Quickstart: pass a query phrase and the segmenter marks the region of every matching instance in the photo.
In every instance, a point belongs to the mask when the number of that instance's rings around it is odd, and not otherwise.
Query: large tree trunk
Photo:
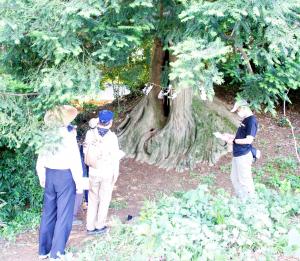
[[[165,117],[163,110],[162,101],[157,98],[160,88],[160,79],[165,53],[162,49],[161,41],[156,40],[154,44],[154,48],[152,60],[151,82],[156,84],[148,96],[145,96],[133,110],[127,118],[119,127],[119,139],[122,147],[126,152],[128,156],[150,164],[154,164],[167,169],[175,168],[180,171],[187,168],[191,168],[198,162],[204,162],[215,163],[226,151],[222,144],[213,137],[213,131],[221,131],[233,132],[237,122],[232,117],[223,103],[216,99],[213,103],[200,101],[200,99],[194,96],[192,89],[183,89],[174,100],[171,100],[169,116]]]

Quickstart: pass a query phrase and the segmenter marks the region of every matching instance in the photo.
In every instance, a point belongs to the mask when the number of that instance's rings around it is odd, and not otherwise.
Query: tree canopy
[[[0,114],[1,146],[18,147],[23,144],[38,146],[43,140],[40,134],[41,119],[45,110],[57,104],[63,104],[83,94],[94,92],[99,86],[101,79],[115,70],[123,71],[123,75],[112,73],[110,77],[120,77],[125,83],[140,79],[139,83],[146,81],[145,72],[149,67],[151,56],[151,43],[158,38],[163,44],[176,58],[170,65],[167,77],[177,83],[178,88],[190,88],[199,93],[203,99],[212,99],[215,85],[228,84],[239,86],[241,96],[249,99],[255,108],[260,109],[262,104],[266,110],[274,113],[274,107],[279,99],[288,99],[287,93],[289,89],[299,88],[300,66],[299,50],[300,44],[300,2],[296,0],[253,0],[249,1],[239,0],[194,1],[172,0],[81,1],[39,0],[0,0],[0,64]],[[135,66],[124,72],[124,68],[130,68],[130,64],[142,64],[138,71]]]

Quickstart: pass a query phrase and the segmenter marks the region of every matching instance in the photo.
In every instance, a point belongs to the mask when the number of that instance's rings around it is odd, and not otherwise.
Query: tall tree
[[[0,97],[1,101],[0,121],[3,140],[12,146],[23,143],[38,144],[37,140],[30,142],[31,137],[24,125],[24,119],[20,116],[25,114],[33,130],[37,129],[42,113],[46,109],[73,99],[81,93],[92,91],[99,86],[101,75],[101,68],[106,70],[123,67],[134,61],[140,50],[148,51],[147,46],[152,42],[149,82],[153,87],[150,93],[145,96],[120,127],[119,132],[121,143],[129,156],[167,168],[176,167],[180,168],[191,167],[197,161],[215,162],[225,149],[213,138],[212,131],[217,130],[232,130],[234,122],[223,104],[217,99],[212,103],[215,85],[222,85],[225,80],[239,85],[241,89],[240,96],[251,99],[252,105],[259,109],[262,103],[266,109],[274,113],[274,106],[278,99],[287,99],[287,89],[299,87],[300,3],[296,0],[259,0],[245,1],[241,0],[191,1],[162,0],[90,1],[1,0],[0,42],[1,46],[2,81]],[[176,91],[178,97],[159,100],[158,95],[161,89],[167,89],[170,84]],[[21,84],[23,92],[33,92],[33,96],[15,96],[10,92],[17,92]],[[9,121],[14,127],[12,132],[11,126],[1,124]]]

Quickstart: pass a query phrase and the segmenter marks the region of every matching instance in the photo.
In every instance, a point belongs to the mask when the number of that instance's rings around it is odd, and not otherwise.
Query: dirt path
[[[170,194],[175,191],[185,191],[197,187],[198,184],[202,182],[214,183],[215,186],[231,191],[230,170],[231,155],[228,153],[214,166],[200,165],[194,170],[181,173],[173,171],[168,171],[146,164],[137,162],[131,159],[125,159],[121,161],[120,176],[113,194],[112,208],[110,210],[110,217],[117,216],[124,222],[128,215],[137,216],[142,205],[146,199],[150,199],[159,198],[162,193]],[[261,160],[256,163],[256,167],[276,157],[285,157],[287,156],[294,157],[294,151],[293,142],[290,129],[285,127],[278,127],[276,120],[269,117],[258,115],[260,125],[260,129],[257,139],[256,146],[262,150],[263,156]],[[20,260],[25,261],[30,261],[37,260],[38,238],[37,231],[31,231],[19,236],[14,244],[13,243],[0,246],[1,260],[10,261]],[[87,236],[84,225],[73,228],[67,247],[77,250],[94,237]],[[289,116],[295,127],[295,131],[298,138],[298,142],[300,142],[300,113],[294,113]],[[85,217],[84,210],[81,214],[82,221]]]

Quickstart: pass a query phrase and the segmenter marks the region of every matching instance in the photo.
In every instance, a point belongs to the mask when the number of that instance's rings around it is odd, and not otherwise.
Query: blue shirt
[[[258,124],[256,117],[252,115],[243,120],[238,129],[236,134],[235,139],[243,139],[247,137],[247,136],[251,136],[255,137],[257,132]],[[237,157],[245,155],[250,151],[252,151],[252,145],[250,144],[236,144],[234,141],[233,146],[233,157]]]

